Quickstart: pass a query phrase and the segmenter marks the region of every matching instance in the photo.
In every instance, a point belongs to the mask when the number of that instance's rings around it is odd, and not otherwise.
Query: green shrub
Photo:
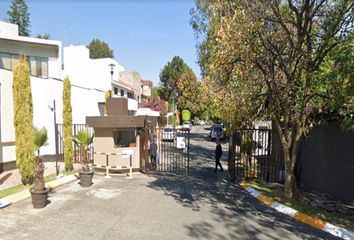
[[[15,141],[16,145],[16,162],[21,176],[21,180],[24,185],[33,183],[34,179],[34,163],[35,159],[33,141],[33,134],[32,130],[33,126],[33,113],[32,98],[29,66],[25,56],[21,56],[18,64],[14,67],[13,74],[13,92],[14,114]]]
[[[69,171],[73,170],[73,150],[72,143],[73,139],[72,134],[72,117],[71,96],[71,86],[70,81],[68,77],[67,76],[64,80],[63,85],[63,96],[62,94],[63,102],[63,114],[64,146],[64,153],[65,171]]]

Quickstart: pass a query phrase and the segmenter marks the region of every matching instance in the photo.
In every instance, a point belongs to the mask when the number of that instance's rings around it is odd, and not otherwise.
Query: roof
[[[156,125],[157,119],[157,117],[153,117],[149,116],[148,117],[142,116],[135,116],[129,115],[121,116],[123,115],[119,116],[90,116],[86,117],[86,124],[94,128],[140,128],[144,127],[144,121],[145,119],[152,123],[154,125]]]
[[[152,86],[153,85],[152,81],[148,80],[141,80],[141,83],[144,85]]]

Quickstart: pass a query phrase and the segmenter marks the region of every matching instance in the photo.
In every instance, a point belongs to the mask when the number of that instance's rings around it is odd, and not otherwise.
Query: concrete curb
[[[27,198],[31,197],[31,195],[28,189],[26,189],[22,191],[8,196],[4,198],[0,199],[0,209],[8,206],[15,203],[23,200]],[[76,174],[72,174],[64,177],[59,178],[50,182],[46,183],[46,187],[47,187],[51,190],[52,190],[67,183],[77,180],[77,178]]]
[[[347,240],[354,240],[354,233],[348,230],[334,225],[323,221],[300,212],[275,201],[273,199],[262,194],[258,191],[245,182],[241,182],[240,185],[253,196],[263,203],[282,213],[287,215],[301,222],[312,226],[313,227],[329,233],[337,237]]]

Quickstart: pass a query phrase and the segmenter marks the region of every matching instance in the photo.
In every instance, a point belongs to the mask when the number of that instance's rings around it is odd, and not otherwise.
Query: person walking
[[[156,166],[157,152],[157,146],[156,141],[154,138],[151,144],[150,143],[150,148],[149,150],[150,154],[150,158],[151,168],[152,170],[156,170]]]
[[[217,169],[219,165],[221,170],[221,172],[223,172],[223,168],[220,162],[220,159],[222,155],[222,147],[220,143],[219,139],[216,140],[215,157],[215,173],[217,173]]]

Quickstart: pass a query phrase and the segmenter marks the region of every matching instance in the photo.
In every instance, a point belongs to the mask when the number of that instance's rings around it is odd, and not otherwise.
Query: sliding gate
[[[148,145],[149,146],[147,149],[149,158],[147,158],[148,164],[146,164],[148,167],[148,171],[157,172],[170,172],[182,174],[185,174],[189,172],[189,166],[190,156],[189,152],[190,136],[190,131],[181,129],[169,128],[149,128]],[[157,152],[156,163],[155,165],[150,156],[150,146],[154,141],[157,145]]]

